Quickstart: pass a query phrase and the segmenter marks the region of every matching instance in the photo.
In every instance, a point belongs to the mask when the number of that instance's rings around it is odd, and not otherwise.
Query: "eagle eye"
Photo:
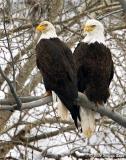
[[[41,26],[47,27],[49,25],[47,24],[41,24]]]
[[[49,26],[47,25],[49,24],[44,24],[45,27]]]
[[[96,25],[91,25],[91,27],[96,27]]]

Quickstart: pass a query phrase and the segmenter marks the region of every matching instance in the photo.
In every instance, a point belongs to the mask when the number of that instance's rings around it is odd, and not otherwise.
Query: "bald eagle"
[[[79,109],[76,105],[76,100],[78,96],[77,82],[76,71],[75,67],[71,50],[67,47],[67,45],[58,38],[54,27],[51,23],[47,21],[43,21],[43,22],[39,24],[36,28],[37,31],[41,32],[41,35],[36,47],[36,60],[37,66],[41,73],[42,74],[46,92],[44,95],[47,96],[51,94],[53,90],[59,98],[63,104],[62,106],[58,106],[64,108],[59,110],[63,112],[65,109],[65,114],[67,110],[63,107],[66,107],[70,112],[75,123],[75,124],[77,128],[77,118],[79,118]],[[63,114],[62,112],[61,115]]]
[[[97,20],[93,19],[89,19],[86,23],[84,27],[84,33],[86,33],[86,36],[83,41],[79,43],[75,49],[74,54],[73,54],[77,69],[77,76],[78,90],[86,95],[90,101],[94,102],[97,106],[103,105],[105,103],[109,97],[109,86],[111,81],[113,77],[113,63],[111,54],[110,49],[106,46],[104,34],[104,28],[102,23]],[[93,133],[95,129],[95,113],[91,110],[80,107],[80,114],[82,130],[83,132],[86,137],[90,137]]]

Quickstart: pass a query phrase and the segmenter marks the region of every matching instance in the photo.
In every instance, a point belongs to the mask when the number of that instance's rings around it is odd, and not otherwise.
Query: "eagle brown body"
[[[37,66],[39,69],[43,77],[43,79],[46,91],[54,91],[60,99],[70,112],[74,120],[76,127],[77,125],[77,117],[79,117],[79,109],[75,104],[78,96],[77,81],[75,65],[73,59],[71,50],[67,47],[65,43],[64,43],[58,38],[51,38],[49,39],[41,39],[37,45],[36,48],[36,58]]]
[[[96,42],[94,43],[89,44],[82,42],[80,43],[79,43],[74,52],[74,58],[76,62],[77,71],[78,85],[78,90],[83,93],[85,93],[90,101],[101,104],[106,103],[107,100],[110,94],[109,93],[109,86],[111,81],[113,77],[113,63],[110,50],[104,45],[101,43]]]
[[[77,79],[78,91],[79,91],[85,94],[88,98],[88,99],[96,104],[96,106],[104,105],[109,97],[110,93],[109,92],[109,87],[111,80],[112,80],[114,71],[113,70],[113,63],[111,54],[110,49],[106,46],[104,32],[104,27],[102,23],[94,19],[89,19],[84,26],[84,32],[86,35],[82,42],[81,41],[75,49],[74,54],[73,54],[77,69]],[[84,136],[88,138],[92,136],[95,130],[95,112],[87,108],[84,108],[80,106],[80,110],[79,110],[81,121],[82,130],[84,135]]]

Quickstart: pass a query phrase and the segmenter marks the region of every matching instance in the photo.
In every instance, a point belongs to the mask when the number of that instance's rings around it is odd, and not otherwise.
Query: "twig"
[[[114,159],[112,160],[117,159],[118,160],[119,159],[126,158],[126,155],[121,154],[123,155],[111,154],[100,154],[92,155],[94,154],[89,154],[85,155],[87,154],[79,155],[75,153],[77,152],[75,152],[71,155],[77,158],[82,158],[80,159],[88,160],[93,158],[96,159],[94,158],[99,159]]]
[[[30,143],[36,141],[47,138],[52,137],[53,137],[60,134],[64,132],[69,132],[67,131],[75,130],[75,125],[71,125],[69,126],[60,128],[59,130],[51,131],[52,132],[43,133],[39,135],[33,136],[26,138],[25,137],[21,140],[24,141],[25,141],[29,143],[30,141]]]
[[[15,90],[11,83],[11,81],[6,77],[1,68],[1,65],[0,68],[0,72],[2,76],[7,82],[10,88],[10,90],[14,98],[17,105],[16,108],[17,109],[19,110],[21,108],[22,104],[20,99],[17,95]],[[9,110],[11,110],[11,106],[10,109],[8,107],[8,111]]]
[[[107,30],[111,32],[114,31],[119,30],[126,29],[126,24],[121,24],[123,25],[112,27],[114,28],[110,28]]]
[[[12,62],[12,66],[11,64],[13,70],[13,74],[12,72],[13,78],[13,82],[14,86],[13,84],[14,88],[16,88],[15,79],[15,65],[13,55],[12,53],[10,44],[9,39],[9,35],[7,35],[7,33],[5,21],[5,12],[3,9],[3,19],[4,17],[3,25],[6,38],[7,42],[7,47],[10,53],[11,58]],[[4,7],[4,6],[3,5],[3,7]]]
[[[116,13],[118,13],[122,11],[123,11],[123,9],[119,9],[119,10],[111,12],[102,16],[96,18],[99,20],[100,20],[107,17]]]
[[[125,14],[126,14],[126,0],[118,0],[120,3],[123,9]]]

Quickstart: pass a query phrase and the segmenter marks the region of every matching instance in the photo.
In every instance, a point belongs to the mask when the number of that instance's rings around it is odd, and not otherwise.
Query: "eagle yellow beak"
[[[90,25],[86,25],[85,27],[84,25],[84,32],[90,32],[94,30],[94,26]]]
[[[41,24],[37,26],[36,29],[38,31],[43,31],[47,28],[46,27],[45,25],[41,25]]]

